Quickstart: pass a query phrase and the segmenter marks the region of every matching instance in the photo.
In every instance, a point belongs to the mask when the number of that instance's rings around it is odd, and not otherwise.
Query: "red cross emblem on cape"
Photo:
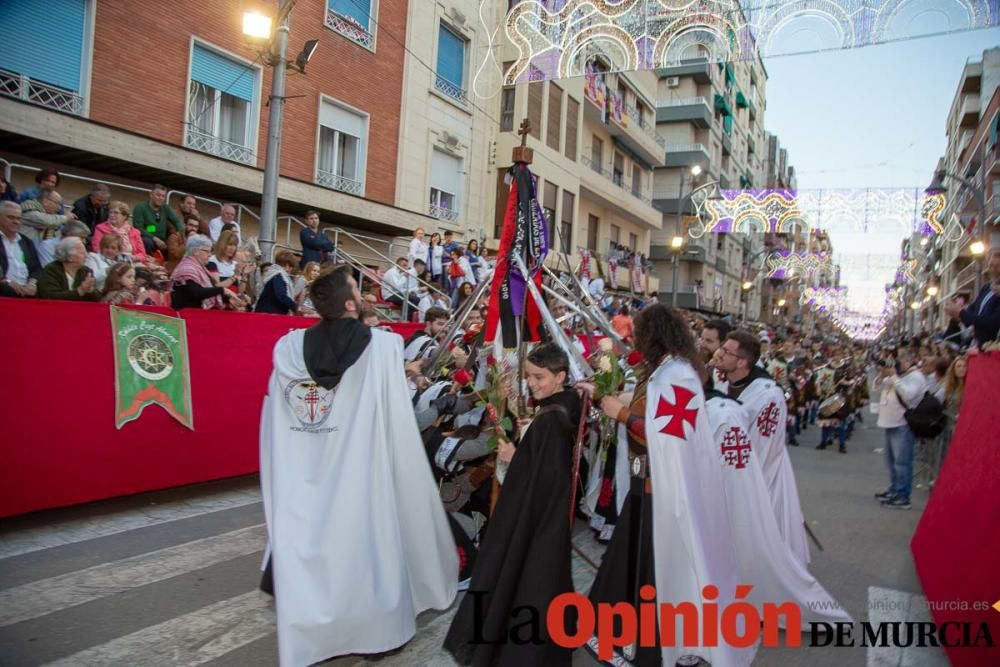
[[[675,403],[671,404],[660,395],[655,418],[670,417],[670,421],[658,432],[675,437],[686,440],[683,426],[686,421],[694,428],[698,410],[687,407],[696,394],[682,386],[672,385],[675,399]]]

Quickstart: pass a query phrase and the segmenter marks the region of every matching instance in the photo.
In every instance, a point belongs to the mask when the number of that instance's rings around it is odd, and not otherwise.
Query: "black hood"
[[[536,403],[539,408],[553,404],[559,405],[566,409],[571,422],[575,428],[579,423],[582,410],[582,405],[579,395],[575,389],[565,389],[554,394]]]
[[[345,317],[336,319],[324,320],[307,330],[304,336],[304,360],[311,378],[316,382],[328,390],[336,387],[347,369],[357,361],[367,347],[372,337],[371,329],[357,319]]]

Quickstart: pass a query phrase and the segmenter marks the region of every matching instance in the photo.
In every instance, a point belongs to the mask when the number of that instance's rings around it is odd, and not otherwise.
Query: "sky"
[[[1000,27],[851,49],[765,59],[768,76],[766,95],[765,128],[778,136],[798,174],[798,189],[926,187],[947,142],[944,128],[963,68],[968,59],[979,60],[984,49],[1000,45]],[[900,225],[890,223],[864,233],[835,230],[830,233],[835,255],[851,255],[854,265],[869,256],[875,265],[899,256],[900,242],[906,233]],[[847,285],[850,308],[880,312],[884,301],[884,286],[894,278],[892,269],[842,271],[842,284]],[[823,27],[804,24],[775,36],[780,51],[803,51],[824,43]],[[924,25],[914,24],[909,35],[940,28],[946,16],[923,17]]]

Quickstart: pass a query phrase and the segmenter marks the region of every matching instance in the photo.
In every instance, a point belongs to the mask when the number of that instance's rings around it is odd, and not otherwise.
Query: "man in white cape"
[[[734,600],[738,578],[718,452],[706,411],[701,380],[688,360],[669,355],[651,376],[647,390],[645,428],[652,488],[655,576],[658,605],[690,602],[701,608],[704,586],[718,587],[718,608],[722,609]],[[676,620],[675,646],[662,647],[662,665],[673,665],[684,655],[698,655],[716,667],[744,666],[752,663],[757,646],[741,649],[730,647],[719,637],[719,646],[682,647],[683,621],[678,613]],[[659,618],[662,638],[665,619]],[[690,346],[691,356],[695,354],[692,340]]]
[[[792,553],[782,538],[772,509],[770,499],[757,456],[750,439],[748,415],[739,402],[713,390],[708,394],[707,409],[720,459],[740,583],[753,587],[747,599],[759,609],[766,603],[779,605],[785,602],[792,602],[799,606],[803,629],[811,622],[852,622],[850,617]]]
[[[403,645],[416,633],[415,617],[425,609],[447,609],[457,593],[458,555],[429,466],[407,394],[400,336],[363,326],[356,317],[362,300],[350,273],[341,267],[318,277],[311,287],[312,301],[324,320],[310,329],[292,331],[277,342],[261,422],[261,483],[270,544],[276,604],[280,666],[303,667],[339,655],[387,652]]]
[[[727,381],[716,386],[718,390],[742,403],[749,417],[749,435],[752,446],[757,455],[782,537],[798,560],[805,566],[810,562],[810,552],[794,474],[786,447],[787,404],[783,390],[758,364],[760,344],[757,338],[745,331],[734,331],[729,334],[714,358],[715,363],[726,375]]]

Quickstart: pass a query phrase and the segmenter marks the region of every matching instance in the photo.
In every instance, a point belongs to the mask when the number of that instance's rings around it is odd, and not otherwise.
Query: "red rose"
[[[452,378],[458,385],[463,387],[471,383],[472,379],[472,374],[465,369],[458,369],[453,373]]]
[[[449,343],[446,348],[449,352],[455,349],[456,345],[455,343]]]
[[[643,357],[641,352],[637,350],[633,350],[627,357],[626,361],[629,366],[635,366],[643,361]]]
[[[487,366],[491,367],[495,367],[497,365],[497,361],[495,357],[491,354],[487,356],[486,360]]]

